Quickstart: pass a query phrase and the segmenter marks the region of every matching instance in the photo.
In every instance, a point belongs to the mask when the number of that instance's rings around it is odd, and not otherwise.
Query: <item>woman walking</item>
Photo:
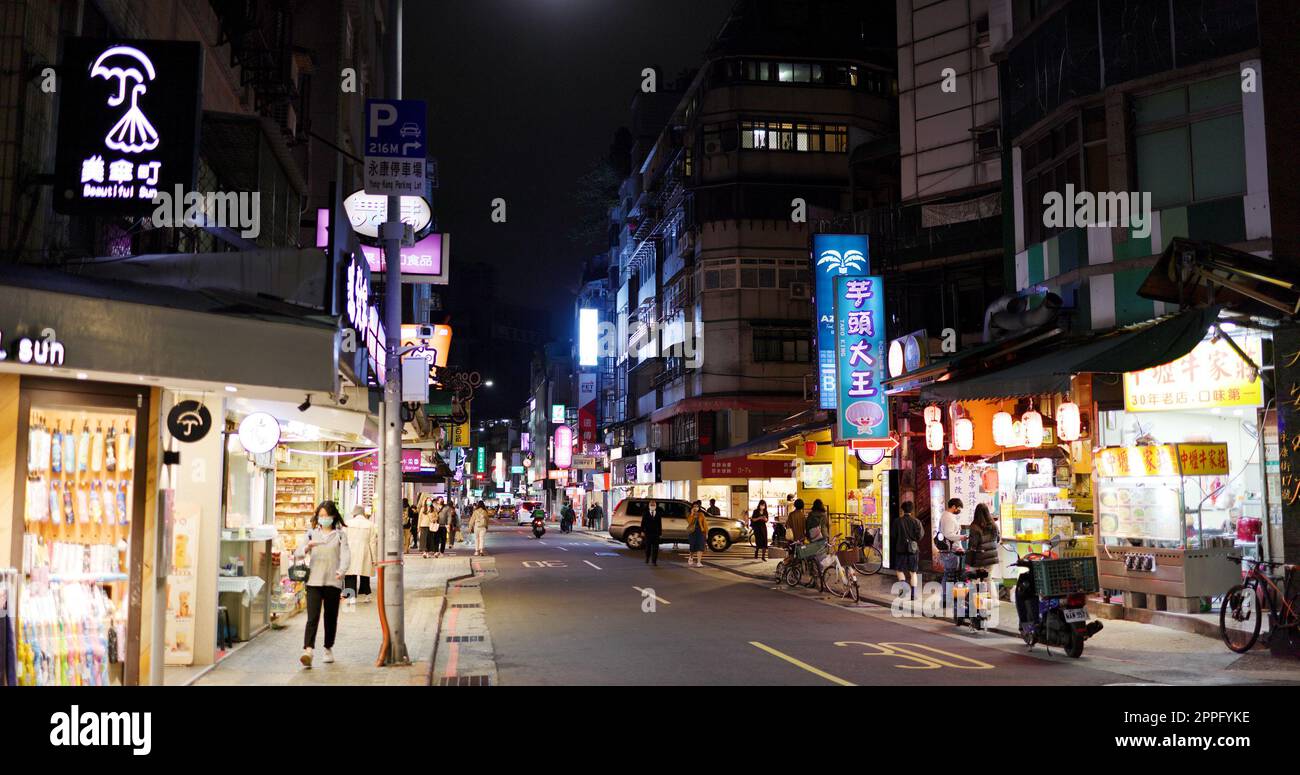
[[[310,570],[305,586],[307,617],[304,639],[304,649],[299,661],[304,667],[311,668],[317,632],[323,608],[324,616],[324,663],[334,662],[332,650],[335,640],[344,572],[349,568],[351,559],[349,545],[344,529],[344,521],[334,501],[324,501],[317,507],[312,529],[308,531],[306,544],[296,556],[308,558]]]
[[[759,559],[761,554],[761,559],[767,561],[768,535],[767,531],[769,519],[768,510],[765,500],[760,500],[756,508],[751,515],[751,529],[753,533],[755,546],[754,559]]]
[[[420,550],[422,544],[420,540],[419,527],[419,513],[415,504],[411,504],[408,499],[403,498],[403,504],[404,526],[410,531],[410,540],[409,545],[411,550],[416,551]]]
[[[357,597],[357,602],[368,602],[372,593],[371,578],[374,572],[374,562],[378,554],[378,535],[374,528],[373,522],[366,517],[364,507],[359,505],[354,508],[352,517],[346,522],[346,532],[351,561],[345,576],[345,587],[351,590]]]
[[[468,529],[473,533],[475,540],[475,556],[485,556],[486,537],[490,521],[489,514],[481,500],[472,513],[467,525]]]
[[[709,525],[707,516],[702,507],[701,501],[697,500],[692,503],[690,512],[687,519],[687,529],[689,541],[690,559],[687,567],[702,567],[702,554],[705,548],[706,538]]]
[[[432,525],[436,517],[435,504],[430,500],[425,500],[420,507],[417,519],[419,534],[417,549],[422,553],[422,558],[429,558],[432,547]]]

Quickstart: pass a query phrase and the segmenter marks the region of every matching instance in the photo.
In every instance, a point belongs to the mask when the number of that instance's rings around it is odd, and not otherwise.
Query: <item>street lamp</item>
[[[494,383],[493,380],[489,379],[483,383],[485,387],[493,387]]]

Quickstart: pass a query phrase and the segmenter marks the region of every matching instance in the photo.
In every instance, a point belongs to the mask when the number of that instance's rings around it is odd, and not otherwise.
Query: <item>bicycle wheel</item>
[[[803,572],[802,563],[796,562],[792,562],[786,570],[784,577],[785,583],[792,588],[796,587],[801,583]]]
[[[819,590],[823,589],[822,570],[815,557],[806,561],[805,573],[808,577],[808,581],[804,585],[811,589]]]
[[[854,569],[860,574],[869,576],[878,573],[881,569],[883,565],[883,558],[879,549],[873,546],[862,547],[859,562],[854,563]]]
[[[861,593],[858,584],[858,580],[856,572],[851,568],[844,568],[847,582],[848,597],[855,603],[860,603],[861,599]]]
[[[823,589],[836,597],[846,597],[848,593],[848,584],[845,569],[837,564],[824,568],[823,575]]]
[[[1230,650],[1237,653],[1245,653],[1253,647],[1260,634],[1262,622],[1262,614],[1258,590],[1252,585],[1235,585],[1224,596],[1220,612],[1220,630],[1222,639]]]

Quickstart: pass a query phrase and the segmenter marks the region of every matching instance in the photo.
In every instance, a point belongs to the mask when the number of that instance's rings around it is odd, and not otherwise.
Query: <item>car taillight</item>
[[[1076,593],[1068,596],[1066,600],[1067,605],[1075,607],[1083,607],[1086,603],[1086,595],[1082,593]]]

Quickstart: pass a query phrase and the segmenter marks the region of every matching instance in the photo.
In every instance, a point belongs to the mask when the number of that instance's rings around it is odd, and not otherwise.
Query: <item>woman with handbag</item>
[[[702,567],[702,555],[705,548],[706,538],[709,527],[707,516],[702,507],[701,501],[697,500],[692,503],[690,512],[687,518],[687,529],[689,542],[690,558],[687,567]]]
[[[429,558],[431,552],[435,550],[436,539],[432,535],[437,518],[437,514],[434,503],[430,500],[425,500],[421,507],[417,519],[419,534],[418,548],[422,553],[422,558]]]
[[[989,571],[998,564],[998,549],[1000,542],[999,532],[986,505],[980,502],[975,508],[973,520],[969,528],[966,553],[967,567]]]
[[[760,500],[752,514],[750,523],[754,538],[754,559],[759,559],[761,553],[763,561],[767,559],[768,537],[767,531],[769,518],[766,500]]]
[[[407,499],[403,499],[404,528],[410,532],[410,549],[418,551],[421,548],[419,532],[419,515],[416,506],[410,504]]]
[[[305,544],[295,556],[305,560],[309,570],[305,583],[307,619],[304,637],[304,648],[300,663],[307,668],[311,668],[317,632],[323,609],[324,617],[324,663],[334,662],[332,650],[335,640],[343,578],[351,563],[349,543],[344,529],[345,523],[334,501],[324,501],[317,508],[312,529],[308,531]]]
[[[910,585],[910,597],[915,598],[920,591],[919,554],[919,544],[922,537],[923,527],[913,514],[913,502],[904,502],[901,506],[900,515],[891,525],[891,565],[895,569],[897,580]]]

